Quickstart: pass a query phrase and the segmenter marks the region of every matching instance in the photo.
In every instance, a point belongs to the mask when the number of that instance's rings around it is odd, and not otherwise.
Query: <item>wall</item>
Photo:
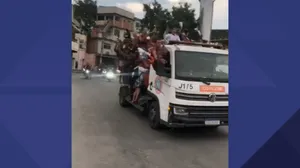
[[[103,54],[106,55],[115,56],[116,54],[114,50],[115,46],[115,43],[110,41],[104,40],[99,40],[98,43],[98,48],[97,50],[100,55],[101,53],[102,44],[104,41],[104,44],[110,44],[111,48],[109,49],[107,49],[103,48]],[[107,53],[109,54],[106,54]]]
[[[78,59],[75,61],[78,61],[78,69],[82,69],[83,67],[83,60],[84,60],[86,56],[86,52],[83,50],[79,50],[78,53]]]
[[[79,48],[79,44],[77,43],[72,41],[72,51],[78,51]]]
[[[86,36],[78,33],[76,33],[75,36],[77,47],[77,52],[75,53],[73,53],[74,63],[72,68],[75,69],[75,62],[79,63],[78,64],[77,70],[78,69],[82,69],[84,64],[83,60],[87,58],[85,58],[86,56],[86,43],[87,39]],[[72,46],[73,44],[74,43],[76,42],[72,42]],[[80,42],[81,40],[81,44]]]
[[[73,57],[72,62],[73,60],[72,65],[72,69],[75,69],[75,63],[78,59],[78,53],[77,52],[73,52],[72,55],[72,59]]]
[[[75,36],[75,40],[76,38],[78,45],[79,43],[79,50],[83,50],[86,51],[87,36],[86,38],[86,36],[82,34],[76,33]]]
[[[116,19],[114,20],[112,20],[111,26],[114,27],[116,27],[122,29],[127,29],[131,31],[135,30],[134,29],[134,21],[130,19],[124,17],[111,14],[106,14],[107,15],[102,14],[104,15],[99,14],[98,16],[103,16],[104,18],[104,20],[96,20],[96,25],[101,26],[102,26],[106,24],[107,24],[108,19],[106,18],[110,15],[112,15],[110,16]]]
[[[83,64],[88,63],[94,68],[95,66],[96,57],[95,54],[86,54],[85,57],[85,63]]]

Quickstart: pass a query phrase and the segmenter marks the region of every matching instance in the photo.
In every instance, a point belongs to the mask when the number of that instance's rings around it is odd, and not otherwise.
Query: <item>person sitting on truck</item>
[[[165,40],[166,42],[173,41],[180,41],[180,39],[178,35],[177,36],[177,32],[176,29],[174,29],[170,32],[172,33],[170,33],[165,36]]]
[[[139,60],[140,64],[136,67],[134,69],[132,76],[133,76],[134,84],[133,83],[134,91],[132,101],[134,103],[136,103],[139,97],[141,89],[141,87],[146,86],[144,80],[145,78],[146,80],[149,78],[147,78],[150,65],[150,64],[154,62],[154,57],[152,57],[150,53],[140,48],[138,48],[139,52]]]
[[[135,68],[133,73],[134,87],[135,89],[133,95],[132,102],[135,103],[137,102],[141,91],[141,87],[143,87],[147,88],[148,84],[148,80],[149,76],[148,72],[149,72],[150,65],[154,63],[155,59],[155,58],[151,51],[151,47],[147,50],[149,51],[143,49],[143,48],[138,47],[138,52],[139,54],[137,60],[138,58],[139,65]],[[155,46],[153,45],[157,42],[156,38],[152,38],[151,41],[151,45],[150,42],[147,47],[151,46]]]
[[[181,32],[183,33],[180,33],[180,40],[183,41],[190,41],[190,38],[189,40],[188,35],[189,33],[187,29],[185,29]]]

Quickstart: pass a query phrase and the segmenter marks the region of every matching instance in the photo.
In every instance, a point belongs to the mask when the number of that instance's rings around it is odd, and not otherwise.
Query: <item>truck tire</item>
[[[160,114],[159,103],[157,101],[153,101],[153,103],[152,101],[149,107],[148,117],[148,121],[151,128],[157,130],[161,128],[162,128],[162,126],[160,122]]]
[[[144,108],[145,109],[141,112],[142,114],[142,116],[148,116],[149,112],[149,108],[151,104],[151,102],[149,102],[143,106]]]
[[[119,103],[121,107],[127,107],[131,104],[128,102],[127,102],[126,98],[125,100],[126,96],[130,95],[129,94],[129,88],[125,86],[121,86],[123,87],[120,87],[119,94]]]

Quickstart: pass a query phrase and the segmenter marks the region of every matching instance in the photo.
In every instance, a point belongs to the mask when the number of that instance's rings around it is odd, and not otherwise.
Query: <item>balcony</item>
[[[127,30],[133,31],[133,23],[128,23],[128,22],[126,19],[124,22],[124,19],[122,19],[118,21],[116,20],[112,21],[108,24],[110,24],[109,26],[111,26],[123,29],[129,29]],[[108,23],[108,20],[99,20],[95,21],[97,26],[106,26]]]
[[[102,26],[107,24],[107,20],[98,20],[94,22],[97,24],[95,25]]]
[[[72,51],[76,51],[76,53],[79,49],[79,44],[73,41],[72,42]]]

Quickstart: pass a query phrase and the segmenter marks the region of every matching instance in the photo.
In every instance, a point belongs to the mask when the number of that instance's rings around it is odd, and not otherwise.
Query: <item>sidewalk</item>
[[[72,73],[83,73],[83,71],[81,70],[76,70],[72,69]],[[93,73],[100,73],[98,71],[94,70],[90,71]]]
[[[82,70],[78,70],[72,69],[72,73],[82,73]]]

